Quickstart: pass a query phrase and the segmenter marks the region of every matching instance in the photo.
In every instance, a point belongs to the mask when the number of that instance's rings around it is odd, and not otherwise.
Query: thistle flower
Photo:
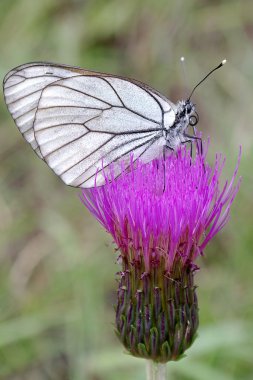
[[[166,159],[157,159],[147,164],[143,164],[140,159],[136,161],[131,157],[128,167],[121,162],[121,175],[116,178],[115,164],[104,174],[106,182],[104,186],[82,191],[82,201],[90,211],[111,235],[120,253],[119,260],[122,267],[118,275],[118,292],[116,310],[116,333],[123,344],[132,355],[149,359],[162,363],[172,360],[177,360],[192,343],[195,337],[198,326],[198,307],[194,274],[197,268],[196,260],[203,252],[208,243],[225,225],[229,218],[231,206],[238,190],[239,184],[235,185],[239,161],[230,182],[226,181],[224,186],[220,187],[220,179],[225,162],[221,155],[217,154],[212,168],[206,161],[208,144],[204,143],[204,151],[201,155],[196,145],[196,158],[192,159],[189,149],[182,147],[174,154],[169,155]]]

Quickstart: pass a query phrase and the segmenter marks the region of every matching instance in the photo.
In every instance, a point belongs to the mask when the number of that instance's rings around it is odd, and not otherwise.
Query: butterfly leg
[[[165,185],[166,169],[166,153],[167,149],[168,149],[173,152],[175,150],[172,147],[167,144],[163,146],[163,193],[165,190]]]
[[[182,140],[182,144],[185,144],[190,143],[190,154],[191,160],[192,162],[193,154],[193,144],[192,146],[193,141],[192,139],[188,139],[183,141]]]
[[[166,168],[166,150],[167,146],[165,144],[163,147],[163,192],[165,192],[165,184]]]
[[[184,138],[185,137],[189,139],[184,141],[181,143],[186,143],[190,142],[191,146],[191,159],[192,157],[192,144],[194,140],[197,140],[197,143],[198,154],[200,153],[200,158],[201,156],[203,167],[204,173],[205,171],[205,167],[203,153],[203,148],[202,139],[200,137],[187,135],[188,134],[184,134]],[[200,152],[199,151],[199,145],[198,143],[200,143]]]
[[[203,151],[203,147],[202,140],[201,138],[194,135],[195,136],[189,136],[191,135],[184,134],[184,137],[188,138],[189,140],[184,141],[183,143],[191,142],[191,158],[192,156],[192,144],[193,140],[198,140],[196,141],[200,143],[200,154],[202,157]],[[198,154],[199,152],[199,146],[197,142]]]

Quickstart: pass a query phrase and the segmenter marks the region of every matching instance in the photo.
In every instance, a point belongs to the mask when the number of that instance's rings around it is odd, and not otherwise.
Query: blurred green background
[[[199,79],[225,57],[229,63],[207,80],[194,96],[200,118],[199,128],[205,137],[211,135],[210,161],[214,161],[214,152],[221,151],[228,157],[223,179],[231,175],[237,159],[239,144],[244,148],[240,171],[244,181],[232,210],[231,221],[206,249],[206,256],[197,262],[202,268],[195,278],[199,287],[200,323],[199,336],[183,361],[168,364],[169,379],[195,379],[208,380],[253,379],[253,281],[253,224],[252,135],[253,106],[253,0],[194,0],[190,1],[152,0],[141,1],[93,0],[43,0],[0,0],[0,76],[19,64],[39,60],[58,62],[136,78],[155,87],[175,102],[189,92]],[[17,131],[1,96],[0,113],[1,120],[0,135],[0,230],[0,380],[87,380],[145,379],[145,362],[126,355],[114,334],[113,328],[115,289],[116,255],[110,238],[82,205],[78,198],[79,191],[64,185],[32,151]],[[183,54],[186,58],[187,84],[184,78],[179,59]]]

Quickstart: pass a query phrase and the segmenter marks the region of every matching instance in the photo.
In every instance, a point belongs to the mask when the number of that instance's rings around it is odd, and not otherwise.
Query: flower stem
[[[166,364],[156,363],[150,360],[147,360],[146,366],[147,380],[166,380]]]
[[[153,362],[151,360],[147,360],[146,363],[146,374],[147,380],[153,380]]]

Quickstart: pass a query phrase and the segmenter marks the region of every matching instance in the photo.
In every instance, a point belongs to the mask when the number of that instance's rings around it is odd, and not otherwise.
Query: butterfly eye
[[[194,115],[190,117],[189,123],[191,126],[195,126],[198,122],[199,120],[197,115]]]

